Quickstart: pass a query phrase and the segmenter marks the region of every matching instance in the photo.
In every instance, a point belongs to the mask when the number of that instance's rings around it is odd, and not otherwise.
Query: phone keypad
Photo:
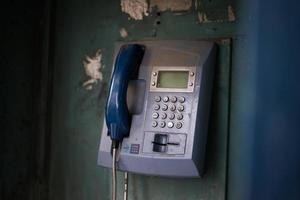
[[[155,96],[154,99],[156,102],[160,102],[161,101],[161,97],[159,96]]]
[[[178,101],[181,103],[184,103],[185,101],[185,97],[181,97],[183,96],[179,97]]]
[[[153,108],[155,109],[153,110],[159,110],[160,109],[160,105],[159,104],[155,104]]]
[[[159,124],[160,127],[163,128],[165,127],[166,123],[163,121],[162,120]]]
[[[168,102],[169,101],[169,97],[168,96],[164,96],[166,97],[163,97],[163,102]]]
[[[153,119],[157,119],[159,116],[160,115],[156,112],[155,111],[152,115]]]
[[[166,113],[162,113],[161,115],[161,119],[166,119],[167,118],[167,114]]]
[[[176,109],[176,106],[174,104],[170,106],[170,110],[173,111],[177,110]]]
[[[162,110],[165,111],[168,109],[168,105],[164,104],[162,106]]]
[[[174,124],[173,122],[168,122],[168,126],[167,124],[168,128],[173,128]]]
[[[171,129],[173,128],[180,129],[183,127],[184,116],[183,112],[185,111],[185,106],[184,104],[186,100],[186,98],[182,96],[162,96],[164,97],[158,96],[154,96],[154,102],[153,108],[152,117],[154,121],[152,121],[152,127],[164,128]]]
[[[182,127],[182,123],[181,122],[177,122],[176,124],[176,128],[179,129]]]
[[[152,123],[152,127],[156,127],[158,125],[157,121],[153,121]]]
[[[172,96],[171,98],[171,102],[174,103],[176,103],[177,99],[177,97],[176,96]]]
[[[175,114],[174,113],[170,113],[168,118],[172,120],[175,118]]]
[[[176,120],[182,120],[183,118],[183,116],[180,112],[180,114],[178,114],[176,118],[178,119]]]
[[[184,107],[185,106],[181,105],[179,106],[178,106],[177,110],[181,112],[184,111]]]

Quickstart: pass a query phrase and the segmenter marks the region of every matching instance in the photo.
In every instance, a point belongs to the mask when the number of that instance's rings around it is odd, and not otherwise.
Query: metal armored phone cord
[[[117,179],[116,175],[117,161],[117,156],[119,144],[119,141],[115,140],[112,140],[111,151],[112,149],[112,200],[116,200],[117,194]]]
[[[112,200],[116,200],[117,198],[117,179],[116,175],[117,157],[118,149],[119,145],[119,142],[113,140],[112,143]],[[128,198],[128,172],[125,172],[124,175],[124,198],[122,199],[127,200]]]
[[[128,200],[128,172],[125,172],[124,175],[124,196],[123,200]]]
[[[117,184],[116,175],[116,160],[117,148],[112,148],[112,200],[116,200],[117,191],[116,188]]]

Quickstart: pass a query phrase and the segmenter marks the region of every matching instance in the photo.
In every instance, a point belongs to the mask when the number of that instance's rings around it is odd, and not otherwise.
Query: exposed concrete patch
[[[128,13],[130,17],[136,20],[142,20],[144,16],[148,16],[148,5],[147,0],[121,0],[121,6],[122,12]]]
[[[100,49],[99,48],[93,57],[85,56],[85,60],[83,60],[83,64],[85,71],[86,74],[90,79],[86,81],[83,83],[83,87],[85,87],[85,89],[90,90],[93,88],[93,85],[98,83],[98,81],[102,81],[103,77],[101,70],[100,72],[101,67],[104,68],[104,64],[103,67],[101,62],[102,58],[102,54]]]
[[[156,6],[159,11],[165,11],[169,10],[173,12],[183,11],[187,11],[191,9],[192,5],[192,0],[150,0],[150,11],[152,11]]]
[[[128,35],[128,33],[125,28],[121,28],[120,31],[119,31],[122,38],[126,38]]]
[[[236,17],[232,6],[230,4],[228,7],[228,21],[232,22],[236,20]]]

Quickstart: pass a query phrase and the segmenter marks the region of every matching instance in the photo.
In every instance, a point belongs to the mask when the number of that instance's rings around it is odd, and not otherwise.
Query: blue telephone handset
[[[105,114],[108,131],[108,135],[111,137],[112,141],[118,143],[122,141],[124,137],[129,135],[131,121],[131,117],[129,113],[126,100],[127,92],[128,85],[130,80],[136,78],[133,76],[136,76],[144,54],[145,49],[144,46],[135,44],[130,44],[128,45],[123,45],[120,50],[117,56],[115,63],[114,70],[111,81],[110,86],[109,94],[106,106]]]

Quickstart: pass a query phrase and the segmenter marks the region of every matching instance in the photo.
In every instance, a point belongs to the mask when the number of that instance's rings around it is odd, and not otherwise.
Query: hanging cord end
[[[112,140],[111,149],[111,154],[113,150],[114,149],[118,149],[119,147],[120,142],[117,140]]]
[[[117,154],[119,153],[118,150],[119,152],[120,141],[118,140],[112,140],[111,145],[111,147],[110,152],[112,157],[113,157],[113,153],[114,149],[116,150],[116,158],[118,155]]]

